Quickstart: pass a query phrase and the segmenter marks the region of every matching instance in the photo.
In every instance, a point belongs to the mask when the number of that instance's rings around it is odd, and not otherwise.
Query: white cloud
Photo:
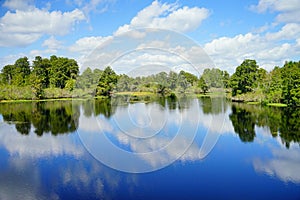
[[[91,36],[93,37],[84,37],[77,40],[73,45],[69,47],[69,50],[72,52],[77,52],[81,54],[85,54],[86,55],[92,51],[97,47],[111,39],[113,38],[111,36],[103,37],[100,36],[98,37]]]
[[[292,39],[299,38],[300,36],[300,24],[294,23],[289,23],[285,25],[277,32],[273,33],[267,33],[266,35],[266,39],[269,40],[277,40]]]
[[[48,56],[50,54],[56,54],[58,50],[63,48],[63,42],[56,39],[55,38],[54,36],[51,36],[43,42],[42,47],[44,47],[47,49],[39,50],[35,49],[30,51],[29,54],[33,57],[38,56],[36,55],[44,56]]]
[[[51,12],[35,8],[28,11],[17,10],[13,12],[8,11],[0,20],[0,46],[24,46],[32,43],[40,38],[43,34],[56,35],[64,35],[68,33],[74,25],[78,22],[86,19],[82,11],[76,9],[70,12],[66,12],[54,11]]]
[[[84,154],[84,150],[77,145],[74,144],[71,138],[67,135],[59,135],[55,137],[49,134],[45,134],[41,137],[37,136],[32,129],[28,136],[24,137],[20,137],[20,134],[9,125],[3,125],[0,129],[4,132],[0,136],[0,145],[5,147],[8,152],[12,155],[16,155],[22,158],[27,158],[25,157],[34,158],[39,158],[49,156],[70,155],[75,157],[79,157]],[[19,145],[14,145],[17,143]]]
[[[233,74],[235,68],[245,59],[253,59],[257,60],[258,64],[265,69],[270,70],[276,65],[280,66],[287,60],[293,60],[294,57],[297,56],[300,50],[299,46],[296,43],[296,39],[300,36],[299,25],[297,24],[287,24],[281,28],[278,32],[269,32],[264,35],[249,33],[242,35],[242,34],[232,37],[224,37],[218,38],[204,45],[204,49],[211,58],[215,62],[216,66],[221,68],[226,67],[224,68]],[[284,40],[292,40],[288,42],[284,42]]]
[[[209,11],[204,8],[193,7],[193,8],[186,7],[178,8],[179,6],[176,4],[169,4],[165,3],[163,4],[157,1],[153,1],[151,5],[147,7],[142,10],[131,20],[130,24],[126,24],[118,28],[118,30],[114,33],[117,35],[121,34],[127,31],[138,28],[158,28],[169,29],[181,32],[185,32],[197,29],[203,20],[209,16]]]
[[[6,0],[3,4],[4,7],[6,7],[11,10],[28,10],[34,8],[33,4],[33,0]]]
[[[45,40],[42,45],[44,47],[48,47],[46,48],[56,50],[62,48],[62,42],[57,40],[54,36],[51,36],[51,37]]]
[[[258,4],[259,5],[253,5],[252,4],[251,9],[256,11],[260,13],[268,11],[268,10],[272,12],[279,12],[279,13],[276,18],[278,22],[300,22],[299,13],[300,5],[300,1],[298,0],[260,0]]]
[[[256,171],[265,173],[269,175],[278,177],[281,181],[287,182],[300,183],[299,165],[300,161],[299,150],[298,148],[288,150],[284,148],[280,149],[274,149],[272,150],[273,158],[269,159],[263,159],[265,160],[259,159],[257,158],[253,160],[253,165]]]

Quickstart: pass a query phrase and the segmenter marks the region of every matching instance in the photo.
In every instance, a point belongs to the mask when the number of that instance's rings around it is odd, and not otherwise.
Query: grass
[[[287,107],[287,104],[279,103],[268,103],[267,106],[280,107]]]
[[[209,93],[202,94],[198,94],[195,96],[200,97],[220,97],[224,96],[225,98],[226,94],[225,92],[207,92]]]
[[[113,94],[118,95],[124,95],[139,96],[144,96],[155,95],[155,93],[149,92],[118,92]]]
[[[19,103],[34,102],[42,102],[57,101],[67,101],[76,100],[80,101],[82,100],[86,100],[89,98],[58,98],[56,99],[35,99],[29,100],[31,99],[27,100],[26,99],[14,100],[0,100],[0,103]]]
[[[248,102],[245,104],[253,105],[257,105],[261,103],[257,101],[252,101],[254,102]]]

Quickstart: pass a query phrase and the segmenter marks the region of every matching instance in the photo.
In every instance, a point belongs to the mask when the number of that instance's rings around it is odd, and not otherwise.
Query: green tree
[[[282,78],[282,90],[283,102],[290,106],[300,106],[300,61],[298,62],[286,62],[282,69],[281,68]]]
[[[206,83],[206,82],[202,76],[199,80],[198,84],[198,88],[199,86],[204,94],[208,92],[209,88]]]
[[[234,128],[234,130],[239,136],[242,142],[253,142],[254,139],[256,135],[255,132],[255,119],[252,115],[251,112],[246,111],[245,109],[239,108],[235,106],[232,106],[232,112],[229,116],[230,119]]]
[[[70,79],[76,80],[77,77],[79,72],[79,68],[77,63],[74,59],[70,59],[62,57],[51,56],[50,59],[51,66],[50,75],[50,84],[52,87],[63,88],[61,89],[65,88],[66,84],[66,82]]]
[[[14,70],[15,66],[14,68],[14,65],[7,65],[3,67],[1,71],[2,73],[1,72],[3,84],[8,84],[9,86],[12,82],[13,77],[15,73]]]
[[[241,65],[237,67],[235,72],[231,77],[230,84],[232,88],[232,96],[236,96],[236,95],[245,93],[249,92],[252,92],[257,85],[254,84],[256,84],[256,80],[260,79],[259,78],[258,72],[259,66],[257,65],[255,60],[245,59]]]
[[[118,79],[118,77],[117,75],[109,66],[105,68],[105,69],[101,75],[99,79],[97,87],[96,94],[102,96],[100,95],[106,96],[110,95],[117,83]]]
[[[282,102],[282,84],[281,69],[277,66],[266,76],[265,83],[264,91],[266,95],[266,99],[264,99],[268,102],[273,102],[278,103]]]
[[[27,57],[22,57],[24,58],[20,58],[15,62],[14,67],[15,67],[14,72],[15,73],[14,76],[13,80],[12,80],[14,85],[23,86],[27,84],[27,79],[29,76],[31,71],[30,70],[30,64]]]
[[[196,75],[195,77],[195,75],[188,72],[186,72],[182,70],[181,72],[180,70],[180,75],[184,76],[186,80],[191,86],[197,83],[198,79]]]
[[[33,60],[32,72],[41,83],[42,84],[42,88],[48,88],[50,83],[49,77],[50,67],[51,69],[51,64],[49,60],[50,59],[39,57],[41,56],[36,56],[34,62]]]

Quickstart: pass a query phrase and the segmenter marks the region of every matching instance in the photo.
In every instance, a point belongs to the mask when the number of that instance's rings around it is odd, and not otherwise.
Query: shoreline
[[[226,93],[214,92],[209,92],[211,93],[201,94],[196,94],[194,95],[198,98],[205,97],[215,98],[220,97],[225,97],[232,102],[241,103],[251,105],[261,105],[271,107],[288,107],[288,105],[287,104],[279,103],[268,103],[263,105],[262,102],[256,101],[247,101],[243,99],[237,99],[230,97],[226,96]],[[105,99],[110,98],[107,96],[97,96],[93,97],[66,97],[60,98],[40,99],[25,99],[5,100],[0,100],[0,103],[20,103],[35,102],[39,102],[60,101],[69,101],[73,100],[78,101],[82,101],[94,99]],[[140,97],[145,96],[153,96],[160,95],[155,93],[149,92],[118,92],[112,94],[118,96],[128,95]],[[183,93],[183,95],[189,95],[189,93]]]

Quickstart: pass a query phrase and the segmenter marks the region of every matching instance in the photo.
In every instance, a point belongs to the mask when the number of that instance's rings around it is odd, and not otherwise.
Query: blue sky
[[[251,0],[243,1],[233,0],[223,1],[213,0],[185,1],[181,0],[173,1],[108,0],[57,0],[51,1],[43,0],[39,1],[29,0],[5,0],[0,2],[0,68],[7,64],[11,64],[19,57],[26,56],[31,60],[38,55],[45,57],[52,55],[72,57],[77,60],[82,69],[86,58],[89,58],[93,49],[100,46],[105,42],[114,40],[129,31],[128,38],[138,33],[132,30],[144,28],[156,28],[170,30],[182,35],[189,40],[193,40],[199,47],[191,46],[175,52],[192,61],[196,65],[200,64],[194,61],[198,56],[195,52],[201,52],[198,48],[203,49],[213,62],[215,66],[233,73],[235,68],[246,58],[258,60],[258,65],[270,71],[275,65],[282,66],[286,60],[300,61],[300,19],[298,15],[300,4],[300,0]],[[163,43],[163,38],[159,47],[174,52],[175,47]],[[143,55],[141,62],[151,61],[154,57]],[[139,38],[138,47],[143,46],[144,39]],[[184,42],[181,37],[181,43],[177,44],[176,49],[180,49]],[[124,61],[121,65],[125,68],[131,67]],[[111,55],[109,59],[113,59],[113,52],[105,52]],[[123,39],[123,43],[128,39]]]

